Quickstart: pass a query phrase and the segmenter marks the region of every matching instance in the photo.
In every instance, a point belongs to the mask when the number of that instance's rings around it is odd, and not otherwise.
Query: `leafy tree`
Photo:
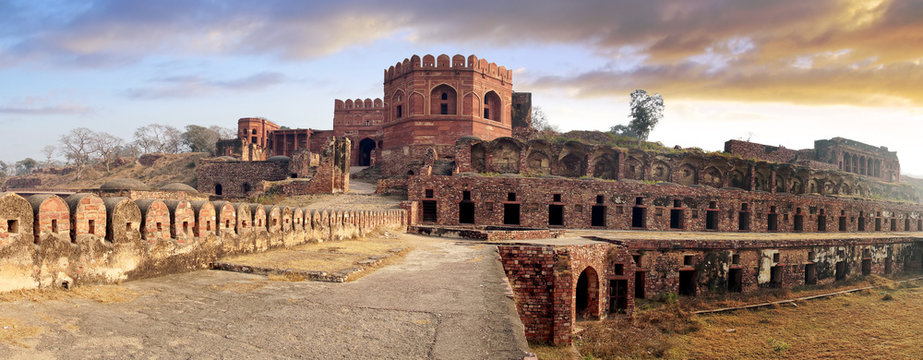
[[[27,175],[31,173],[33,169],[37,167],[38,163],[36,160],[28,157],[15,163],[15,169],[17,175]]]
[[[12,167],[7,163],[3,161],[0,161],[0,178],[7,177],[5,176],[11,175],[10,172],[13,167]]]
[[[235,136],[234,131],[218,126],[205,127],[196,125],[188,125],[185,127],[186,131],[182,135],[182,142],[185,147],[194,152],[206,152],[214,154],[216,146],[216,142],[224,138],[232,138]]]
[[[182,133],[177,129],[169,125],[157,124],[150,124],[150,125],[139,127],[134,134],[134,145],[137,146],[142,153],[165,153],[172,154],[181,152],[183,144],[182,139]]]
[[[69,163],[76,165],[76,178],[80,179],[83,168],[90,162],[93,151],[93,144],[95,133],[87,128],[77,128],[71,130],[69,133],[62,135],[60,139],[62,151]]]
[[[649,95],[645,90],[637,89],[631,93],[630,113],[629,117],[631,120],[627,126],[620,124],[612,127],[609,131],[617,135],[633,137],[637,139],[639,147],[643,141],[648,139],[649,134],[662,118],[664,106],[662,98],[659,94]]]
[[[533,106],[531,114],[532,127],[536,130],[541,131],[548,131],[559,132],[559,128],[557,126],[550,124],[549,120],[541,107],[537,106]]]

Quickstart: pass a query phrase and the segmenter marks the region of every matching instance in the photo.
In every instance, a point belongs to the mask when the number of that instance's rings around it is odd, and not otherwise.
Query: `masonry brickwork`
[[[400,231],[407,225],[404,210],[360,211],[317,210],[275,206],[268,210],[270,222],[251,217],[250,204],[221,202],[143,199],[134,201],[126,198],[101,198],[94,194],[75,194],[65,199],[52,195],[34,195],[26,199],[12,193],[1,193],[0,198],[0,256],[0,291],[92,283],[111,283],[203,268],[221,256],[292,246],[308,242],[346,239],[365,235],[374,231]],[[261,205],[253,204],[264,217],[266,212]],[[221,221],[219,226],[215,226],[216,214]]]

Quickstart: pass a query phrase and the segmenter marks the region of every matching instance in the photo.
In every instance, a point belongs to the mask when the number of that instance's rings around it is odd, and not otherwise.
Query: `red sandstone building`
[[[437,57],[431,55],[419,56],[415,55],[386,69],[384,73],[384,100],[378,99],[335,100],[333,130],[285,129],[270,121],[260,118],[242,118],[238,120],[238,139],[219,141],[217,155],[238,157],[245,161],[262,161],[274,156],[291,156],[297,149],[309,149],[316,152],[330,136],[344,136],[352,141],[352,165],[367,166],[380,162],[385,175],[412,174],[420,164],[416,164],[428,151],[435,150],[436,156],[443,160],[453,160],[455,140],[466,136],[489,140],[513,135],[515,127],[530,127],[531,97],[529,93],[514,93],[512,89],[512,71],[472,55],[466,58],[461,55],[450,56],[442,54]]]

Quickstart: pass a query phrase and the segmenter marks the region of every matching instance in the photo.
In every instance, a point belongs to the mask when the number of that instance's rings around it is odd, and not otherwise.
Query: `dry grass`
[[[530,342],[529,345],[531,351],[535,353],[539,360],[576,360],[580,359],[579,355],[573,347],[569,346],[557,346],[549,345],[544,343]]]
[[[318,271],[333,272],[355,266],[356,262],[363,260],[375,255],[395,255],[387,251],[396,248],[410,248],[406,240],[381,237],[376,237],[365,240],[351,240],[327,242],[303,245],[287,249],[280,249],[223,259],[222,262],[278,269],[287,269],[305,271]]]
[[[95,301],[101,303],[126,303],[134,300],[141,295],[139,292],[116,285],[85,285],[76,287],[71,290],[67,290],[56,288],[50,288],[22,290],[0,293],[0,302],[7,302],[29,300],[27,301],[40,302],[54,300],[83,299]]]
[[[28,347],[28,345],[22,341],[25,339],[36,338],[41,334],[43,330],[42,327],[26,325],[17,319],[7,318],[0,318],[0,343],[17,346]]]
[[[899,284],[886,279],[872,277],[869,282],[882,284],[882,288],[829,298],[798,303],[797,307],[788,305],[760,310],[744,310],[727,313],[689,317],[686,308],[690,304],[670,305],[645,311],[639,311],[635,320],[615,319],[592,324],[576,341],[579,350],[587,358],[617,359],[623,358],[712,359],[742,358],[761,359],[879,358],[884,359],[917,358],[923,347],[919,340],[923,330],[923,322],[915,320],[923,308],[923,292],[919,281]]]

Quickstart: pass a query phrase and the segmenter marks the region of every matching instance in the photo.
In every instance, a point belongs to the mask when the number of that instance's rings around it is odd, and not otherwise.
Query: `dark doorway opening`
[[[646,223],[645,218],[646,208],[640,207],[632,207],[632,227],[637,228],[646,228]]]
[[[897,223],[896,219],[892,218],[891,218],[889,222],[890,224],[890,231],[895,232],[893,231],[897,231],[897,229],[896,227]]]
[[[783,266],[774,266],[770,268],[770,287],[777,288],[781,288],[783,280],[782,279],[782,274]]]
[[[860,212],[860,215],[858,219],[858,223],[857,228],[858,226],[858,231],[865,231],[865,216],[864,218]]]
[[[466,224],[475,224],[475,205],[473,201],[467,200],[463,200],[459,205],[459,223]]]
[[[817,277],[816,264],[806,264],[804,270],[805,276],[804,283],[807,285],[815,285],[817,282]]]
[[[504,204],[504,224],[509,225],[520,225],[520,204]]]
[[[242,185],[243,191],[245,194],[250,192],[252,190],[252,186],[247,182],[246,182]]]
[[[826,217],[823,213],[823,211],[822,211],[817,220],[817,231],[820,232],[826,232]]]
[[[598,278],[596,272],[593,268],[589,267],[579,274],[576,286],[575,292],[575,305],[576,315],[578,319],[587,319],[598,318]]]
[[[862,274],[863,276],[867,276],[871,274],[871,263],[872,263],[871,259],[864,259],[863,258],[861,268],[862,266]]]
[[[718,228],[718,218],[719,214],[718,211],[714,211],[710,210],[706,212],[706,230],[717,230]]]
[[[375,141],[369,138],[363,138],[359,143],[359,153],[358,166],[371,166],[371,153],[376,147]]]
[[[610,280],[610,285],[609,289],[610,293],[610,313],[626,313],[628,305],[627,286],[627,280],[621,279],[623,280]]]
[[[635,288],[634,295],[635,298],[645,298],[645,283],[646,273],[642,271],[636,271],[635,274],[635,280],[634,284]]]
[[[670,229],[683,229],[683,210],[674,209],[670,211]]]
[[[799,214],[795,214],[794,217],[793,221],[794,231],[798,232],[802,232],[804,229],[804,224],[803,215]]]
[[[749,212],[740,212],[738,222],[740,232],[741,231],[749,231],[750,227],[750,216]]]
[[[885,259],[884,273],[887,274],[891,274],[892,270],[892,261],[890,255]]]
[[[910,232],[910,219],[908,218],[909,219],[905,219],[904,224],[904,231]]]
[[[728,276],[728,292],[742,292],[742,269],[729,269]]]
[[[771,232],[778,231],[778,214],[774,213],[769,213],[767,219],[767,230]]]
[[[215,194],[219,196],[223,194],[223,188],[221,184],[220,183],[216,183],[218,184],[215,184]]]
[[[847,219],[845,216],[841,216],[840,218],[839,216],[839,231],[843,232],[847,231]]]
[[[598,227],[606,227],[606,206],[594,205],[591,211],[591,226]]]
[[[696,274],[695,270],[682,270],[678,272],[680,276],[679,289],[679,295],[686,296],[696,296]]]
[[[433,200],[422,200],[422,221],[425,222],[435,223],[438,219],[437,214],[438,212],[437,201]]]
[[[844,261],[840,261],[836,263],[835,268],[835,280],[838,281],[844,280],[846,277],[846,262]]]
[[[564,224],[563,218],[564,206],[562,205],[549,205],[549,226],[563,226]]]
[[[881,231],[881,218],[875,218],[875,231]]]

